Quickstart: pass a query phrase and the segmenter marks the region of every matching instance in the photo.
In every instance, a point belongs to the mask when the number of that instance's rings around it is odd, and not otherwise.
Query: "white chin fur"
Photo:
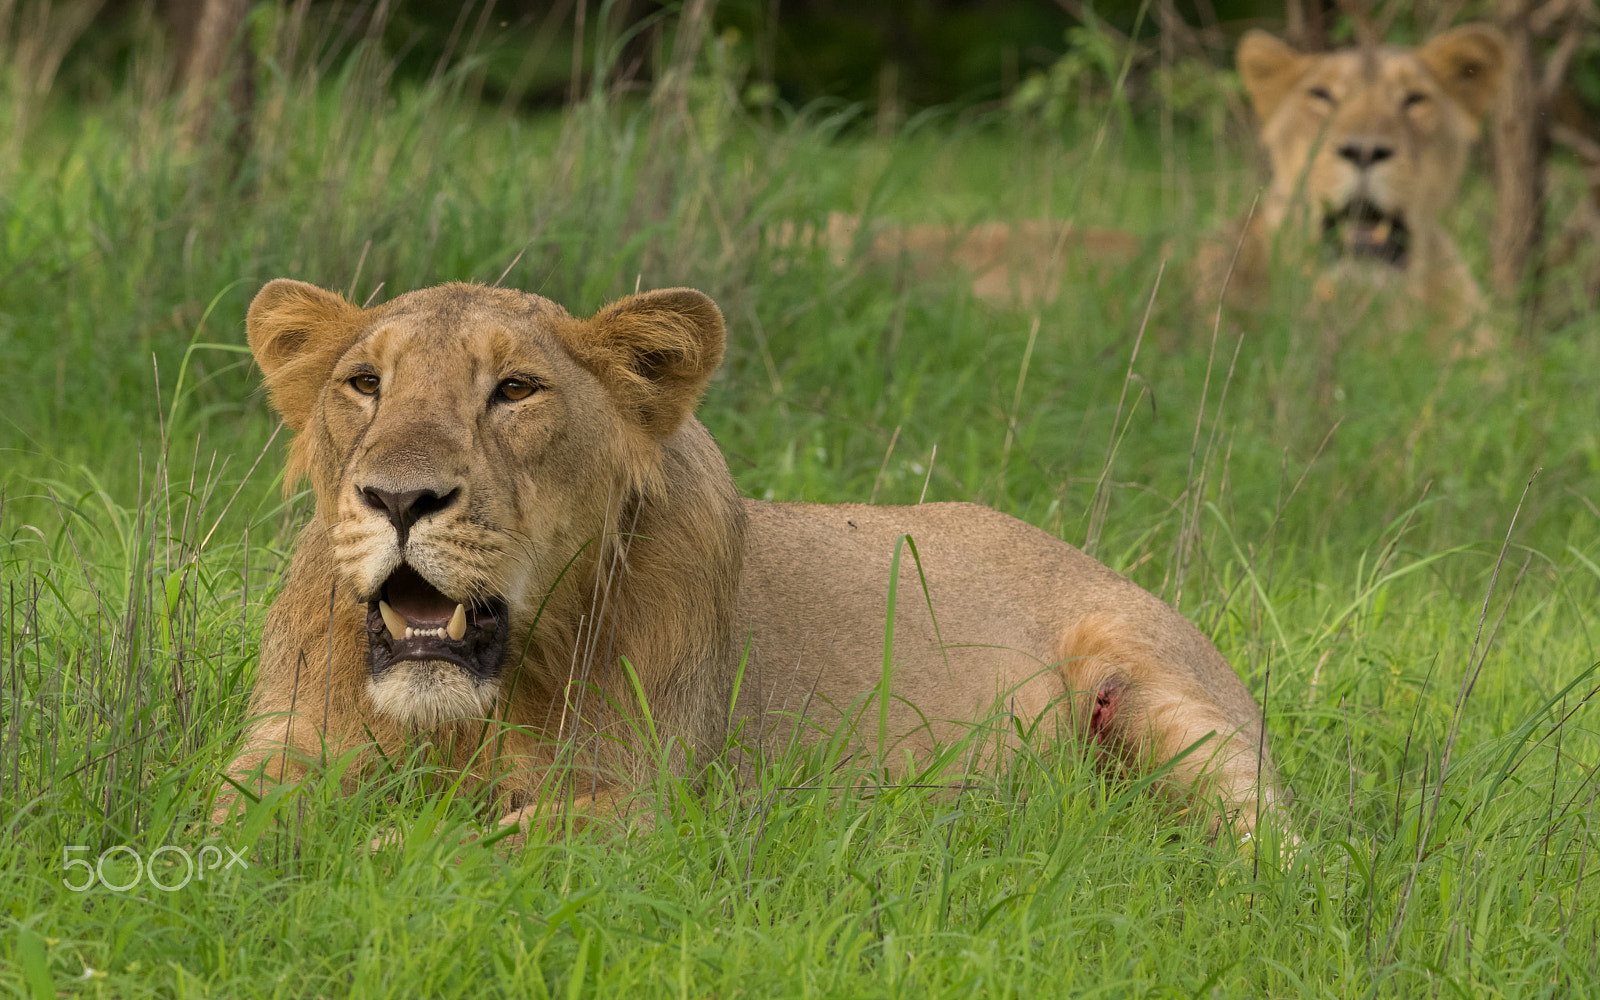
[[[498,687],[492,679],[476,679],[456,665],[444,661],[428,660],[424,661],[402,661],[385,670],[381,676],[369,679],[368,692],[376,711],[400,723],[426,729],[431,729],[455,720],[487,718],[491,714]]]

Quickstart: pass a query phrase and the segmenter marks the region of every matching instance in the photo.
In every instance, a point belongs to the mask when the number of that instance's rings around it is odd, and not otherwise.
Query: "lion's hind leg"
[[[1137,623],[1110,616],[1089,616],[1067,630],[1062,643],[1059,665],[1070,693],[1074,734],[1132,771],[1164,770],[1158,786],[1176,800],[1220,809],[1210,828],[1217,833],[1224,825],[1241,835],[1253,832],[1260,818],[1282,823],[1275,773],[1262,739],[1258,718],[1242,718],[1207,688],[1196,671],[1175,660]],[[1224,681],[1240,684],[1230,671]]]

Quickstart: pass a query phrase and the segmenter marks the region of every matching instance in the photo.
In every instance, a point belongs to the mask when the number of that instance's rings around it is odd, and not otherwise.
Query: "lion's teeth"
[[[379,605],[380,613],[392,638],[396,640],[408,637],[411,630],[406,626],[405,619],[396,612],[384,601],[380,600]]]
[[[458,639],[465,635],[466,623],[464,608],[458,604],[456,612],[448,626],[429,628],[414,627],[406,624],[406,619],[393,610],[385,601],[379,601],[379,610],[392,637],[396,640],[420,638],[443,638],[447,636]]]

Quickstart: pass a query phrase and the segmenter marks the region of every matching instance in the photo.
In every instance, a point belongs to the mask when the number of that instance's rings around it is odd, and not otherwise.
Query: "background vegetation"
[[[0,987],[22,996],[1164,996],[1586,996],[1600,978],[1594,608],[1600,592],[1600,353],[1580,255],[1548,266],[1529,299],[1499,302],[1506,351],[1451,361],[1422,336],[1357,314],[1333,372],[1319,376],[1298,290],[1255,318],[1197,312],[1183,265],[1200,235],[1246,209],[1260,180],[1228,83],[1128,89],[1104,36],[1078,35],[1069,89],[954,108],[752,99],[739,39],[720,29],[661,41],[648,91],[604,71],[579,76],[577,102],[542,114],[486,97],[472,47],[414,75],[376,21],[342,35],[286,6],[253,10],[248,132],[222,107],[197,135],[169,90],[161,22],[134,10],[126,46],[59,92],[36,75],[77,43],[70,5],[24,8],[8,26],[0,179],[0,367],[10,388],[0,420]],[[1240,849],[1067,748],[1038,747],[943,791],[893,782],[835,748],[777,759],[754,786],[718,772],[701,793],[662,781],[658,822],[503,851],[460,844],[484,817],[418,756],[350,798],[315,788],[262,802],[239,829],[201,823],[243,719],[263,619],[308,498],[281,493],[282,442],[243,347],[243,310],[261,282],[299,276],[364,300],[447,279],[502,280],[585,311],[637,286],[696,285],[715,295],[730,320],[730,355],[702,410],[746,493],[783,500],[982,500],[1085,546],[1198,621],[1263,701],[1278,762],[1295,794],[1296,851]],[[832,254],[778,238],[787,223],[823,225],[830,210],[907,223],[1057,218],[1137,234],[1132,262],[1074,258],[1054,300],[997,307],[976,300],[962,274]],[[181,888],[70,891],[63,848],[209,844],[243,850],[250,863]],[[1450,220],[1482,275],[1492,192],[1474,177]],[[1585,196],[1571,163],[1556,161],[1556,217]],[[625,39],[591,31],[584,53],[604,70],[624,53]],[[384,830],[404,831],[403,846],[370,854],[361,847]],[[103,867],[113,884],[135,875],[122,852]]]

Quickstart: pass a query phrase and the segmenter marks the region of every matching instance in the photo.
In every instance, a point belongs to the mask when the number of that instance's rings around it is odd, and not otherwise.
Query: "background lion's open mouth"
[[[509,625],[506,601],[498,598],[466,604],[449,599],[408,564],[402,563],[388,578],[368,606],[369,664],[375,676],[398,662],[408,660],[438,660],[453,663],[479,678],[493,677],[499,670]]]
[[[1410,232],[1401,215],[1387,212],[1366,198],[1356,198],[1340,209],[1325,216],[1323,232],[1324,244],[1340,255],[1377,260],[1398,268],[1406,267],[1410,241]]]

